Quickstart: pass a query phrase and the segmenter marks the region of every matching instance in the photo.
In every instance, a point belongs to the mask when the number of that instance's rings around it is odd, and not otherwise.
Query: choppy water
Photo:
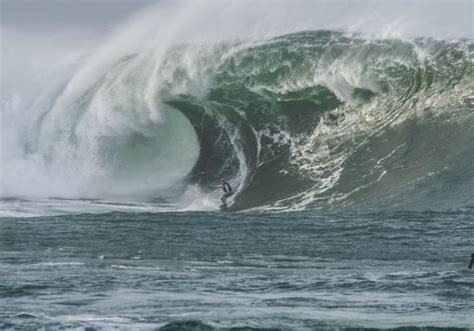
[[[290,14],[288,20],[273,19],[282,29],[259,29],[275,2],[262,2],[260,10],[228,11],[199,3],[181,3],[187,10],[153,7],[117,27],[117,32],[86,53],[52,41],[41,47],[42,30],[5,44],[13,68],[1,77],[9,88],[1,96],[0,169],[0,330],[71,329],[249,330],[390,329],[474,329],[474,272],[466,268],[474,248],[474,43],[472,38],[456,39],[393,37],[398,34],[366,34],[343,30],[312,29],[313,24],[296,25]],[[236,191],[229,200],[230,212],[217,212],[221,193],[215,183],[224,177]],[[30,67],[22,43],[32,44],[31,73],[17,78],[15,68]],[[311,22],[316,8],[311,1],[299,5]],[[217,16],[232,34],[216,35]],[[57,51],[68,55],[56,63],[49,56]],[[231,18],[249,27],[241,31]],[[257,18],[252,24],[248,18],[252,11]],[[293,10],[280,10],[283,18]]]
[[[466,268],[473,251],[474,213],[472,209],[447,212],[350,214],[262,213],[116,213],[67,216],[0,219],[0,329],[141,329],[194,330],[268,328],[287,330],[365,328],[431,327],[474,329],[474,272]]]

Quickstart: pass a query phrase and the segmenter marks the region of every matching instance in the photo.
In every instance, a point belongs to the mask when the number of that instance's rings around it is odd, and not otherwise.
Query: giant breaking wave
[[[468,40],[445,41],[423,38],[412,40],[366,38],[365,36],[332,31],[305,31],[256,41],[236,40],[207,43],[185,43],[170,47],[163,51],[148,47],[105,60],[106,66],[96,67],[89,62],[93,56],[82,59],[67,78],[51,87],[30,106],[31,117],[22,131],[27,133],[18,138],[20,150],[14,161],[6,162],[2,182],[4,196],[24,196],[33,190],[22,190],[21,177],[30,182],[42,178],[48,190],[35,195],[80,198],[100,198],[110,196],[136,196],[146,200],[177,200],[192,186],[206,195],[219,178],[227,178],[237,190],[232,202],[235,209],[295,210],[310,209],[332,210],[453,208],[472,204],[474,181],[474,109],[473,42]]]

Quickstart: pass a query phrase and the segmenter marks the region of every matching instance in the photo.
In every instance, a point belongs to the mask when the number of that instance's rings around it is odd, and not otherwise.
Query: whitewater
[[[181,26],[197,9],[178,10],[161,24],[178,31],[173,42],[172,33],[156,30],[153,14],[164,17],[159,8],[141,14],[121,32],[91,54],[87,54],[45,76],[42,88],[29,100],[19,100],[22,94],[5,95],[2,112],[2,198],[42,198],[128,200],[166,199],[174,210],[210,208],[207,202],[217,196],[205,189],[223,176],[232,183],[238,193],[234,199],[236,209],[258,208],[275,210],[396,208],[400,209],[459,208],[471,203],[473,180],[472,164],[473,44],[470,39],[438,40],[432,38],[390,39],[350,32],[323,30],[253,36],[212,36],[203,40],[180,36]],[[197,18],[192,27],[203,23]],[[437,189],[449,183],[449,189]]]
[[[0,189],[0,329],[55,329],[278,330],[427,328],[472,329],[473,275],[466,267],[473,249],[471,236],[474,229],[474,46],[472,31],[459,35],[445,27],[423,28],[425,7],[374,4],[372,15],[365,11],[363,3],[353,4],[351,15],[342,15],[344,4],[302,2],[256,2],[254,8],[239,2],[196,2],[158,3],[131,14],[109,33],[85,47],[78,41],[65,45],[36,42],[5,24],[2,67]],[[230,198],[228,212],[219,211],[221,191],[216,187],[221,177],[230,182],[236,193]],[[15,54],[31,43],[36,51]]]

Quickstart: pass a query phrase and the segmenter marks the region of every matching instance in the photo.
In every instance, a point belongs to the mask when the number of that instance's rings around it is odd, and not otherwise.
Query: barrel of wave
[[[170,188],[177,188],[182,184],[198,159],[200,149],[196,133],[187,118],[180,112],[166,105],[159,105],[160,121],[154,122],[137,116],[143,109],[135,109],[129,104],[109,112],[105,116],[103,109],[94,109],[93,102],[83,109],[64,109],[54,116],[46,116],[44,120],[50,123],[40,129],[41,138],[36,141],[37,145],[34,154],[21,160],[30,169],[37,169],[27,173],[26,176],[11,176],[9,180],[13,181],[10,186],[16,188],[15,193],[25,196],[32,194],[37,197],[86,198],[108,199],[113,198],[153,198],[162,193],[170,195]],[[17,190],[24,187],[23,192]],[[76,116],[79,111],[82,116]],[[29,177],[29,173],[35,174]]]

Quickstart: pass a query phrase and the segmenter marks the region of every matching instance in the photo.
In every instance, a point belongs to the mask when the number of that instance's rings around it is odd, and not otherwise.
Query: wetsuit
[[[224,206],[228,206],[226,204],[226,198],[232,196],[234,193],[229,183],[225,182],[224,182],[220,184],[220,186],[224,192],[223,197],[222,195],[221,200]]]

